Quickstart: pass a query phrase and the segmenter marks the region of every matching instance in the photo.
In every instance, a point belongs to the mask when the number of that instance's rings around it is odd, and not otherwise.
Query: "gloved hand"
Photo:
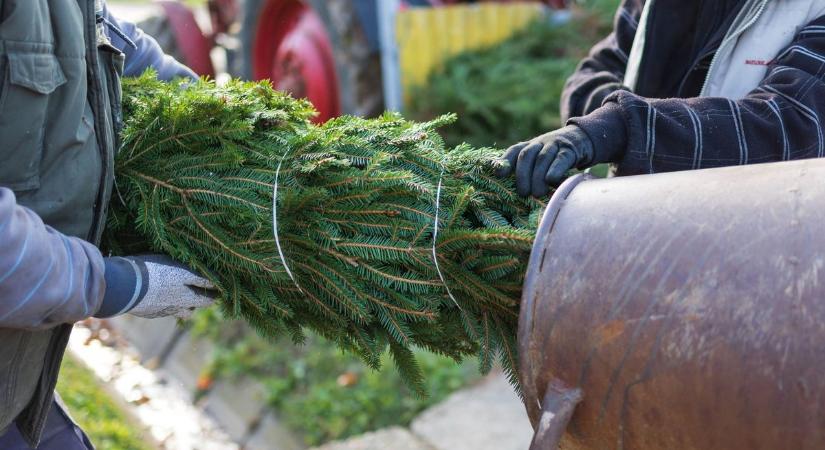
[[[144,274],[143,282],[147,284],[144,294],[129,312],[133,315],[146,318],[153,318],[171,316],[184,319],[190,317],[195,309],[211,306],[218,294],[214,285],[208,280],[196,274],[183,265],[166,256],[160,255],[129,256],[128,259],[135,262]]]
[[[196,274],[190,269],[166,256],[160,255],[142,255],[138,256],[104,258],[106,287],[105,294],[94,317],[107,318],[127,313],[146,318],[173,316],[180,318],[188,318],[194,309],[211,305],[219,293],[210,281]]]
[[[523,197],[530,195],[537,197],[543,197],[547,195],[551,186],[557,186],[564,178],[566,173],[572,169],[577,168],[581,169],[606,161],[594,161],[594,147],[589,137],[582,129],[575,125],[570,125],[557,130],[537,137],[529,141],[516,144],[507,149],[503,157],[506,164],[497,171],[497,176],[504,178],[515,173],[517,194]]]

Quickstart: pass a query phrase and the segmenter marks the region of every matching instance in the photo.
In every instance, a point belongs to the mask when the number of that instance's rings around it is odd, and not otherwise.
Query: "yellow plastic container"
[[[406,98],[410,94],[412,88],[425,82],[430,74],[437,69],[449,58],[461,52],[492,46],[506,39],[529,24],[547,11],[542,4],[534,2],[523,3],[487,3],[459,5],[431,8],[410,8],[399,12],[396,25],[396,35],[401,75],[401,83]]]

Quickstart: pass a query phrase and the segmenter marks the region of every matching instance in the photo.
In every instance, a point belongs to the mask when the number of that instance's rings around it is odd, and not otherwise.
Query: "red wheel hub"
[[[199,75],[214,77],[215,73],[210,54],[213,43],[210,38],[204,36],[191,10],[181,3],[169,0],[158,1],[173,30],[177,44],[184,58],[184,63]]]
[[[331,43],[320,17],[307,5],[297,0],[268,0],[260,12],[253,50],[253,74],[256,79],[270,79],[277,88],[285,90],[297,97],[308,98],[319,112],[315,122],[324,122],[341,114],[337,77]]]

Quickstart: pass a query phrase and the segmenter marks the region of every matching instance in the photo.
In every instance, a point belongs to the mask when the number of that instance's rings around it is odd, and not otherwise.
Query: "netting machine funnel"
[[[519,329],[520,369],[527,410],[536,431],[532,449],[570,449],[825,449],[825,160],[800,161],[611,179],[591,179],[582,174],[567,181],[552,198],[537,234],[523,294]]]

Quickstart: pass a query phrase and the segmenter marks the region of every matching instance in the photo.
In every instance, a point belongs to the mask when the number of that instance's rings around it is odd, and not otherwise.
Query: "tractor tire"
[[[371,49],[355,7],[355,0],[303,0],[305,4],[310,5],[320,17],[332,45],[339,88],[339,100],[343,114],[355,115],[365,117],[374,117],[381,114],[384,109],[383,88],[381,80],[381,64],[379,52]],[[266,0],[244,0],[242,24],[240,36],[244,53],[244,68],[243,73],[248,79],[253,76],[253,51],[259,14]]]

